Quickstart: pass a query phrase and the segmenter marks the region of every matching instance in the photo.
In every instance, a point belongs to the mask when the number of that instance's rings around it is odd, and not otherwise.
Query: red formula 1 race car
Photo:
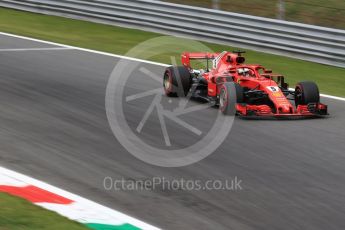
[[[188,96],[208,101],[215,105],[219,105],[220,110],[225,114],[230,114],[234,112],[241,116],[267,116],[280,117],[299,116],[303,117],[308,116],[323,116],[328,114],[327,109],[327,105],[320,103],[320,97],[318,87],[314,82],[308,81],[301,82],[296,85],[295,90],[290,90],[282,75],[274,74],[269,70],[260,65],[252,64],[245,64],[245,58],[241,55],[244,51],[224,52],[220,53],[182,53],[182,62],[183,66],[172,66],[167,68],[164,74],[163,86],[167,96]],[[196,60],[206,60],[206,69],[193,69],[190,63]],[[212,62],[212,68],[209,68],[209,62]]]

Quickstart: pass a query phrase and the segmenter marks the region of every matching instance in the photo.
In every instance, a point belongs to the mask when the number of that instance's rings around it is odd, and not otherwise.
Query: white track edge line
[[[38,39],[22,36],[8,33],[0,32],[0,35],[3,35],[18,38],[20,39],[33,41],[48,44],[73,49],[87,52],[94,53],[106,56],[114,57],[134,61],[150,64],[167,67],[167,66],[171,66],[167,64],[150,61],[145,60],[136,58],[128,57],[126,56],[113,54],[105,52],[88,49],[84,48],[67,45],[53,42]]]
[[[10,52],[27,51],[42,51],[59,50],[73,50],[73,48],[63,47],[48,47],[44,48],[14,48],[4,49],[0,49],[0,52]]]
[[[49,184],[14,171],[0,166],[0,174],[3,174],[31,185],[41,188],[45,190],[61,196],[77,202],[79,201],[88,203],[91,205],[97,205],[102,207],[103,208],[116,213],[116,215],[120,218],[124,220],[128,223],[140,228],[150,230],[159,230],[159,228],[155,227],[152,225],[144,222],[132,217],[120,212],[97,203],[62,189],[56,187]]]
[[[155,65],[167,67],[172,65],[150,61],[145,60],[136,58],[128,57],[126,56],[113,54],[105,52],[88,49],[84,48],[67,45],[59,43],[52,42],[38,39],[13,34],[2,32],[0,32],[0,35],[3,35],[18,38],[20,39],[33,41],[52,45],[60,46],[73,49],[92,53],[113,57],[124,59]],[[324,94],[319,94],[323,97],[343,101],[345,101],[345,98],[341,97]]]
[[[338,100],[343,101],[345,101],[345,98],[335,96],[324,94],[320,94],[320,96],[327,98]]]

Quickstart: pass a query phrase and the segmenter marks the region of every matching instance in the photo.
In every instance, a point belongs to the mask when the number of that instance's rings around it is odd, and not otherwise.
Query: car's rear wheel
[[[178,96],[182,97],[187,95],[191,87],[191,75],[188,69],[184,66],[171,66],[166,69],[164,74],[163,81],[163,85],[165,92],[166,95],[170,97],[174,97]]]
[[[313,82],[309,81],[304,81],[306,82],[300,82],[296,85],[295,90],[295,104],[296,106],[301,105],[306,105],[310,103],[319,103],[320,99],[319,90],[317,85]]]
[[[236,111],[236,103],[243,103],[244,98],[243,89],[238,83],[230,82],[226,82],[221,86],[220,90],[219,101],[219,107],[222,113],[226,115],[235,115]]]

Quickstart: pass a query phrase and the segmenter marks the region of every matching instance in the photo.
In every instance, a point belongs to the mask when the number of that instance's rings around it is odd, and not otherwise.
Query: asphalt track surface
[[[111,132],[106,116],[104,102],[107,80],[119,59],[77,50],[47,50],[1,51],[1,49],[26,48],[50,48],[55,46],[9,37],[1,35],[0,43],[0,165],[28,175],[105,205],[164,229],[275,229],[313,229],[345,230],[345,102],[325,98],[321,100],[329,105],[331,116],[325,119],[274,121],[276,120],[244,120],[236,118],[232,129],[225,141],[213,154],[201,161],[189,166],[178,168],[165,168],[147,164],[135,158],[125,150]],[[176,191],[159,189],[140,191],[107,191],[102,184],[106,176],[114,178],[124,178],[132,181],[161,177],[172,179],[217,179],[222,180],[237,177],[242,181],[242,190],[234,191],[215,190],[201,191]],[[176,125],[168,131],[176,136],[176,146],[183,146],[193,139],[192,135],[182,128]],[[146,103],[139,103],[127,113],[127,121],[135,127],[141,116],[147,109]],[[199,124],[207,124],[216,109],[210,108],[193,117]],[[161,132],[159,127],[152,125],[145,129],[147,141],[155,141],[157,133]],[[147,64],[141,65],[160,76],[164,67]],[[146,84],[138,73],[136,80]],[[138,89],[130,88],[133,92]]]

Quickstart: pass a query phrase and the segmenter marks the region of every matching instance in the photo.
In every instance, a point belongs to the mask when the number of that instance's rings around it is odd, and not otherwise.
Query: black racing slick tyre
[[[306,105],[310,103],[318,103],[320,102],[320,98],[318,86],[313,82],[309,81],[304,81],[306,82],[300,82],[296,85],[295,90],[295,104],[296,106],[301,105]]]
[[[238,83],[232,82],[225,82],[225,83],[221,85],[219,99],[219,107],[222,113],[226,115],[235,115],[236,113],[236,103],[243,103],[244,97],[243,89]]]
[[[191,74],[188,69],[184,66],[172,66],[167,68],[166,68],[163,79],[163,85],[165,92],[165,94],[169,97],[175,97],[177,96],[182,97],[187,95],[191,87]]]

